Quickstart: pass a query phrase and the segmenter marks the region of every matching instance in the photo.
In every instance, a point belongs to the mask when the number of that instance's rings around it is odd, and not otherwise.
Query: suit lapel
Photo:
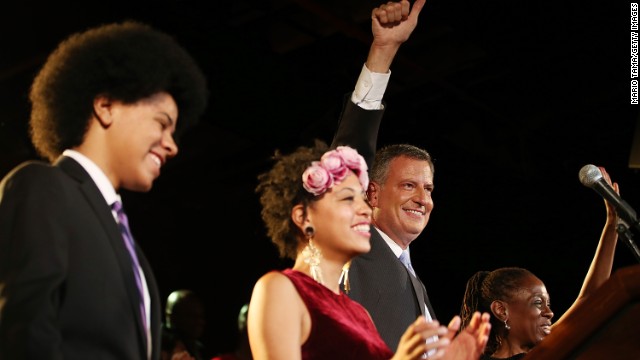
[[[410,279],[415,293],[417,298],[420,305],[420,311],[422,315],[425,315],[425,299],[423,291],[423,286],[419,279],[418,278],[411,275],[407,269],[407,273]]]
[[[411,282],[416,298],[419,304],[421,314],[425,316],[425,306],[426,306],[432,318],[435,319],[435,315],[427,295],[426,289],[420,279],[411,275],[407,268],[401,263],[383,238],[378,229],[372,226],[372,233],[371,240],[372,248],[370,253],[374,252],[374,248],[379,248],[381,252],[383,252],[382,256],[395,259],[403,272],[406,273]],[[391,259],[387,260],[391,262]]]
[[[426,289],[422,281],[418,277],[414,277],[410,275],[413,287],[418,299],[421,306],[421,313],[425,316],[425,304],[427,308],[432,319],[436,321],[436,316],[428,297]]]
[[[422,288],[426,305],[427,305],[429,312],[433,320],[436,320],[437,318],[434,309],[433,309],[429,299],[428,296],[426,289],[423,283],[421,283]]]
[[[151,346],[152,352],[152,359],[160,358],[161,345],[159,340],[161,339],[161,315],[163,312],[161,308],[160,296],[158,290],[157,284],[151,268],[147,260],[142,251],[136,243],[136,251],[139,263],[144,273],[150,298],[150,304],[149,308],[150,314],[150,322],[151,338],[152,342]]]
[[[62,156],[55,164],[78,182],[78,185],[100,222],[110,242],[120,266],[120,272],[124,282],[133,316],[136,319],[140,340],[143,344],[144,358],[147,358],[146,345],[147,340],[146,333],[140,314],[139,301],[139,294],[133,272],[133,267],[131,257],[127,249],[117,224],[114,218],[109,205],[100,191],[90,176],[78,162],[71,158]],[[148,273],[145,268],[145,275]]]

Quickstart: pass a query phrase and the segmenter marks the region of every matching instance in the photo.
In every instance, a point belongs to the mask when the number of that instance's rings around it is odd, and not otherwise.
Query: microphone
[[[589,164],[582,167],[579,173],[580,182],[585,186],[593,189],[612,205],[613,205],[616,210],[617,215],[629,226],[635,226],[640,232],[640,223],[638,222],[637,215],[633,208],[620,197],[604,179],[602,174],[598,167]]]

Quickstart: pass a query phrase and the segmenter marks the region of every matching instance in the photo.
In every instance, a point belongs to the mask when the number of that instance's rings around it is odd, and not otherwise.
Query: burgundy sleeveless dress
[[[312,324],[309,337],[302,347],[302,359],[306,360],[317,359],[325,360],[330,359],[389,359],[394,355],[381,338],[367,312],[361,305],[342,293],[338,295],[305,274],[291,269],[287,269],[282,271],[293,283],[308,309]]]

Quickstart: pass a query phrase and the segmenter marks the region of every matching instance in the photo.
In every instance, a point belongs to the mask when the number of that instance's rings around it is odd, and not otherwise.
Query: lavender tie
[[[140,298],[140,310],[143,324],[146,329],[146,315],[144,303],[144,296],[142,283],[139,270],[140,268],[137,256],[135,250],[135,244],[129,228],[128,219],[120,201],[115,201],[112,205],[113,210],[116,212],[118,221],[119,228],[132,260],[133,270],[134,275]]]
[[[414,277],[416,277],[416,275],[411,263],[408,251],[404,250],[401,254],[399,258],[399,259],[405,266]]]

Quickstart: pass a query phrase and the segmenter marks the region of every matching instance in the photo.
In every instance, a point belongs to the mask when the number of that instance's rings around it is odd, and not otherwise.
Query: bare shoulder
[[[305,309],[304,304],[294,285],[288,277],[280,272],[276,271],[272,271],[263,275],[256,283],[254,287],[249,308],[250,314],[252,309],[262,317],[266,319],[270,318],[279,319],[290,317],[298,317],[303,315]],[[292,323],[300,323],[295,321]]]
[[[259,278],[254,287],[254,296],[258,296],[266,298],[277,298],[281,300],[285,300],[288,298],[293,299],[298,297],[297,291],[291,280],[284,274],[278,271],[270,271]]]
[[[292,288],[293,290],[293,284],[289,278],[281,272],[277,271],[270,271],[260,277],[256,284],[256,287],[262,287],[270,290],[274,290]]]

